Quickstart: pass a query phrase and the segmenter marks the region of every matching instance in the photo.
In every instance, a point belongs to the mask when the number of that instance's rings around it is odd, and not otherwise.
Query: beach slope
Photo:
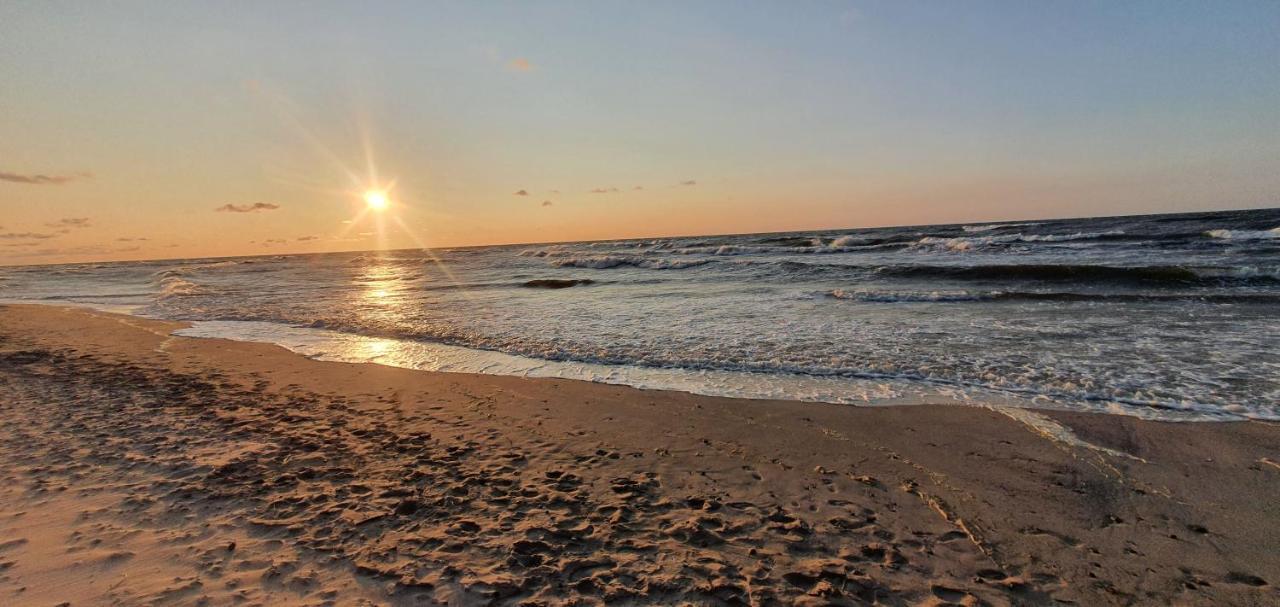
[[[571,381],[421,372],[373,365],[318,362],[269,345],[170,336],[180,324],[66,308],[0,306],[0,602],[7,605],[190,604],[836,604],[1277,604],[1280,593],[1280,425],[1264,422],[1176,424],[1113,416],[929,405],[885,408],[724,399]]]

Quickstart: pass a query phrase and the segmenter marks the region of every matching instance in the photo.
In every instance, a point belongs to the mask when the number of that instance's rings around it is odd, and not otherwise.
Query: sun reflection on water
[[[405,324],[407,310],[404,296],[404,268],[396,264],[393,257],[380,257],[368,261],[367,265],[358,266],[351,279],[354,288],[349,299],[349,312],[358,316],[361,324],[383,328],[388,331],[394,331]],[[396,340],[363,338],[349,342],[347,355],[352,359],[382,362],[392,364],[403,357],[402,343]]]

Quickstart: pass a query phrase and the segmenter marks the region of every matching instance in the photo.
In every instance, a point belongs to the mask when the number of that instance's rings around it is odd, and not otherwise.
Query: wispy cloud
[[[39,240],[56,238],[57,234],[27,232],[20,233],[10,232],[8,233],[0,233],[0,239],[13,240]]]
[[[521,72],[529,72],[534,70],[535,66],[526,58],[515,58],[507,64],[508,69]]]
[[[0,171],[0,181],[6,181],[16,183],[36,185],[61,185],[77,179],[86,178],[90,176],[88,173],[81,173],[66,175],[22,174]]]
[[[633,191],[637,191],[644,190],[644,186],[638,185],[632,188]]]
[[[144,237],[121,237],[116,239],[117,242],[139,242],[148,241],[148,238]]]
[[[521,189],[514,192],[513,195],[518,196],[528,196],[529,194],[525,189]]]
[[[18,252],[16,250],[13,254],[20,257],[34,258],[61,255],[102,255],[129,252],[134,252],[140,250],[139,246],[116,247],[100,244],[72,247],[48,247]],[[41,243],[29,242],[25,243],[15,243],[3,245],[7,247],[31,247]]]
[[[213,209],[218,212],[248,213],[262,211],[267,211],[279,209],[279,205],[259,202],[258,203],[242,205],[228,204]]]
[[[296,241],[302,242],[307,241],[318,240],[320,237],[313,235],[306,235],[308,236],[303,236],[296,238]]]
[[[550,200],[543,200],[541,204],[542,207],[549,207],[553,205],[553,202]]]
[[[53,228],[86,228],[90,227],[90,219],[85,217],[79,218],[64,218],[54,222],[49,222],[44,225]]]
[[[685,180],[687,181],[683,181],[678,185],[685,186],[696,186],[698,181],[694,180]]]
[[[607,188],[596,188],[589,190],[589,193],[598,194],[615,193],[619,192],[619,189],[615,187],[609,187]]]
[[[278,244],[284,244],[288,242],[284,239],[267,239],[262,242],[267,245]]]

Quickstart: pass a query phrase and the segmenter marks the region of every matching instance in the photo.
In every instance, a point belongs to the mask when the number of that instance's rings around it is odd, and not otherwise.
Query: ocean
[[[547,244],[0,268],[0,300],[72,304],[194,323],[180,334],[269,342],[321,359],[382,363],[419,369],[581,379],[715,395],[877,405],[929,402],[988,403],[1113,413],[1176,421],[1280,419],[1280,209],[1206,213]]]

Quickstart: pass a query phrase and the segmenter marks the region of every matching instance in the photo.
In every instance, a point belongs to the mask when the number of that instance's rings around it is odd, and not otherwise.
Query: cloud
[[[521,72],[529,72],[534,70],[535,66],[528,60],[524,58],[515,58],[507,64],[508,69]]]
[[[0,171],[0,181],[6,181],[17,183],[36,185],[60,185],[77,179],[90,177],[89,173],[80,173],[69,175],[54,175],[32,174],[28,175],[22,174],[4,172]]]
[[[312,235],[307,236],[303,236],[296,238],[296,241],[300,242],[316,240],[320,237]]]
[[[549,207],[553,205],[553,202],[550,200],[543,200],[541,204],[542,207]]]
[[[619,192],[619,189],[615,187],[610,187],[608,188],[596,188],[589,190],[589,193],[597,194],[614,193]]]
[[[279,205],[259,202],[251,205],[241,205],[227,204],[213,209],[217,212],[250,213],[253,212],[275,210],[280,208]]]
[[[50,222],[45,224],[46,227],[57,228],[85,228],[90,227],[90,218],[64,218],[54,222]]]
[[[527,196],[530,194],[524,189],[520,189],[513,193],[513,195],[518,196]]]
[[[633,191],[639,191],[644,189],[644,186],[637,185],[632,188]]]
[[[694,180],[685,180],[687,181],[683,181],[678,185],[685,186],[696,186],[698,181]]]
[[[149,239],[145,237],[121,237],[116,239],[117,242],[139,242],[146,241]]]
[[[267,239],[262,242],[265,244],[271,245],[272,244],[285,244],[287,241],[284,239]]]
[[[112,248],[106,245],[96,244],[66,248],[57,248],[49,247],[21,252],[14,254],[23,257],[42,257],[56,255],[98,255],[137,251],[141,248],[136,246],[116,248]],[[5,245],[27,247],[37,243],[27,243],[15,245]]]
[[[13,240],[35,240],[56,238],[58,234],[38,233],[29,232],[19,233],[9,232],[11,233],[0,233],[0,239]]]

